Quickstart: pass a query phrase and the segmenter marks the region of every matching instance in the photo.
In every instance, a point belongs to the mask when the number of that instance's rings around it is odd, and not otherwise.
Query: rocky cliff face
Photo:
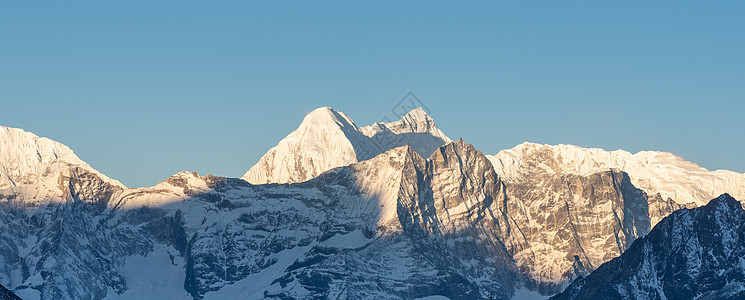
[[[646,198],[643,192],[632,186],[627,173],[608,171],[585,176],[573,175],[547,175],[530,177],[526,180],[505,184],[504,209],[505,229],[503,233],[505,244],[521,270],[528,274],[541,291],[549,293],[558,291],[576,277],[586,275],[601,264],[621,254],[637,238],[646,234],[650,228]]]
[[[648,235],[638,240],[622,255],[602,265],[593,273],[572,283],[567,290],[551,299],[743,299],[745,295],[745,234],[745,211],[740,203],[725,193],[702,207],[679,210],[663,219]]]
[[[499,212],[495,200],[499,195],[501,187],[499,180],[483,154],[461,140],[444,146],[434,152],[428,161],[412,154],[413,161],[404,168],[404,176],[398,202],[398,219],[405,233],[416,241],[420,255],[440,268],[440,272],[447,274],[449,281],[461,285],[461,294],[446,294],[456,298],[467,297],[485,298],[489,296],[500,298],[509,297],[522,278],[500,239],[497,227]]]

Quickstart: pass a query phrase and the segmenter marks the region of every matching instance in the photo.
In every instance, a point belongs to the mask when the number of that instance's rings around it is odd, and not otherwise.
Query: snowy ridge
[[[93,192],[93,190],[102,188],[100,184],[108,185],[115,189],[121,189],[125,188],[123,184],[102,174],[77,157],[69,147],[57,142],[19,129],[0,126],[0,200],[12,197],[14,203],[21,205],[38,205],[51,201],[64,201],[76,195],[69,195],[71,184],[87,190],[72,191],[73,193],[82,192]]]
[[[437,126],[432,118],[420,107],[411,111],[405,115],[398,121],[387,123],[378,122],[372,125],[361,127],[359,131],[371,139],[382,148],[383,151],[397,147],[408,145],[422,157],[429,157],[436,149],[445,144],[452,142]]]
[[[745,174],[724,170],[710,171],[671,153],[652,151],[642,151],[635,154],[621,150],[611,151],[595,148],[585,148],[569,145],[544,145],[525,142],[509,150],[503,150],[492,156],[487,156],[500,176],[508,180],[516,180],[529,175],[537,170],[552,174],[566,174],[585,175],[615,169],[628,173],[633,184],[651,196],[660,193],[663,199],[672,199],[679,204],[694,203],[697,207],[723,193],[729,193],[739,199],[745,199]]]
[[[437,148],[450,141],[436,126],[431,118],[420,108],[411,111],[398,121],[389,123],[380,123],[360,128],[345,114],[323,106],[313,111],[306,116],[300,126],[267,152],[260,160],[243,175],[242,179],[254,184],[303,182],[331,169],[366,160],[393,148],[408,145],[426,158]]]
[[[207,174],[204,178],[195,172],[182,171],[174,175],[152,187],[134,188],[125,189],[121,192],[116,194],[107,205],[109,209],[134,209],[144,207],[167,207],[172,204],[177,204],[190,197],[200,193],[209,191],[214,184],[225,179]]]

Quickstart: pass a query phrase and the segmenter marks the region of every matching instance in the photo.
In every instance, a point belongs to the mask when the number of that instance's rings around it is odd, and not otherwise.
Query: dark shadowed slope
[[[16,295],[11,291],[4,287],[5,286],[0,285],[0,300],[20,300],[21,298]]]

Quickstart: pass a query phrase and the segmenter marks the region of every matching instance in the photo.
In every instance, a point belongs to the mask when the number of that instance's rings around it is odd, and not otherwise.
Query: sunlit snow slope
[[[121,183],[100,173],[76,156],[70,148],[58,142],[19,129],[0,126],[0,202],[7,202],[22,206],[37,206],[48,202],[71,201],[79,201],[106,202],[113,192],[126,188]],[[97,199],[94,195],[103,197]]]
[[[451,141],[437,127],[432,119],[420,108],[411,111],[398,121],[389,123],[378,123],[360,128],[345,114],[323,106],[313,111],[306,116],[299,127],[267,152],[242,178],[252,184],[301,182],[315,177],[324,172],[334,168],[369,159],[390,149],[406,145],[410,146],[422,156],[427,157],[437,148]]]

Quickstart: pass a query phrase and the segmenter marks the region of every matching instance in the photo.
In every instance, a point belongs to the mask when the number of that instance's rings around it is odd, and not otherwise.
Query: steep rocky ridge
[[[745,295],[745,213],[741,203],[725,193],[701,207],[676,211],[659,222],[648,235],[635,241],[629,249],[619,257],[602,265],[590,275],[576,280],[562,293],[551,299],[743,299]]]

